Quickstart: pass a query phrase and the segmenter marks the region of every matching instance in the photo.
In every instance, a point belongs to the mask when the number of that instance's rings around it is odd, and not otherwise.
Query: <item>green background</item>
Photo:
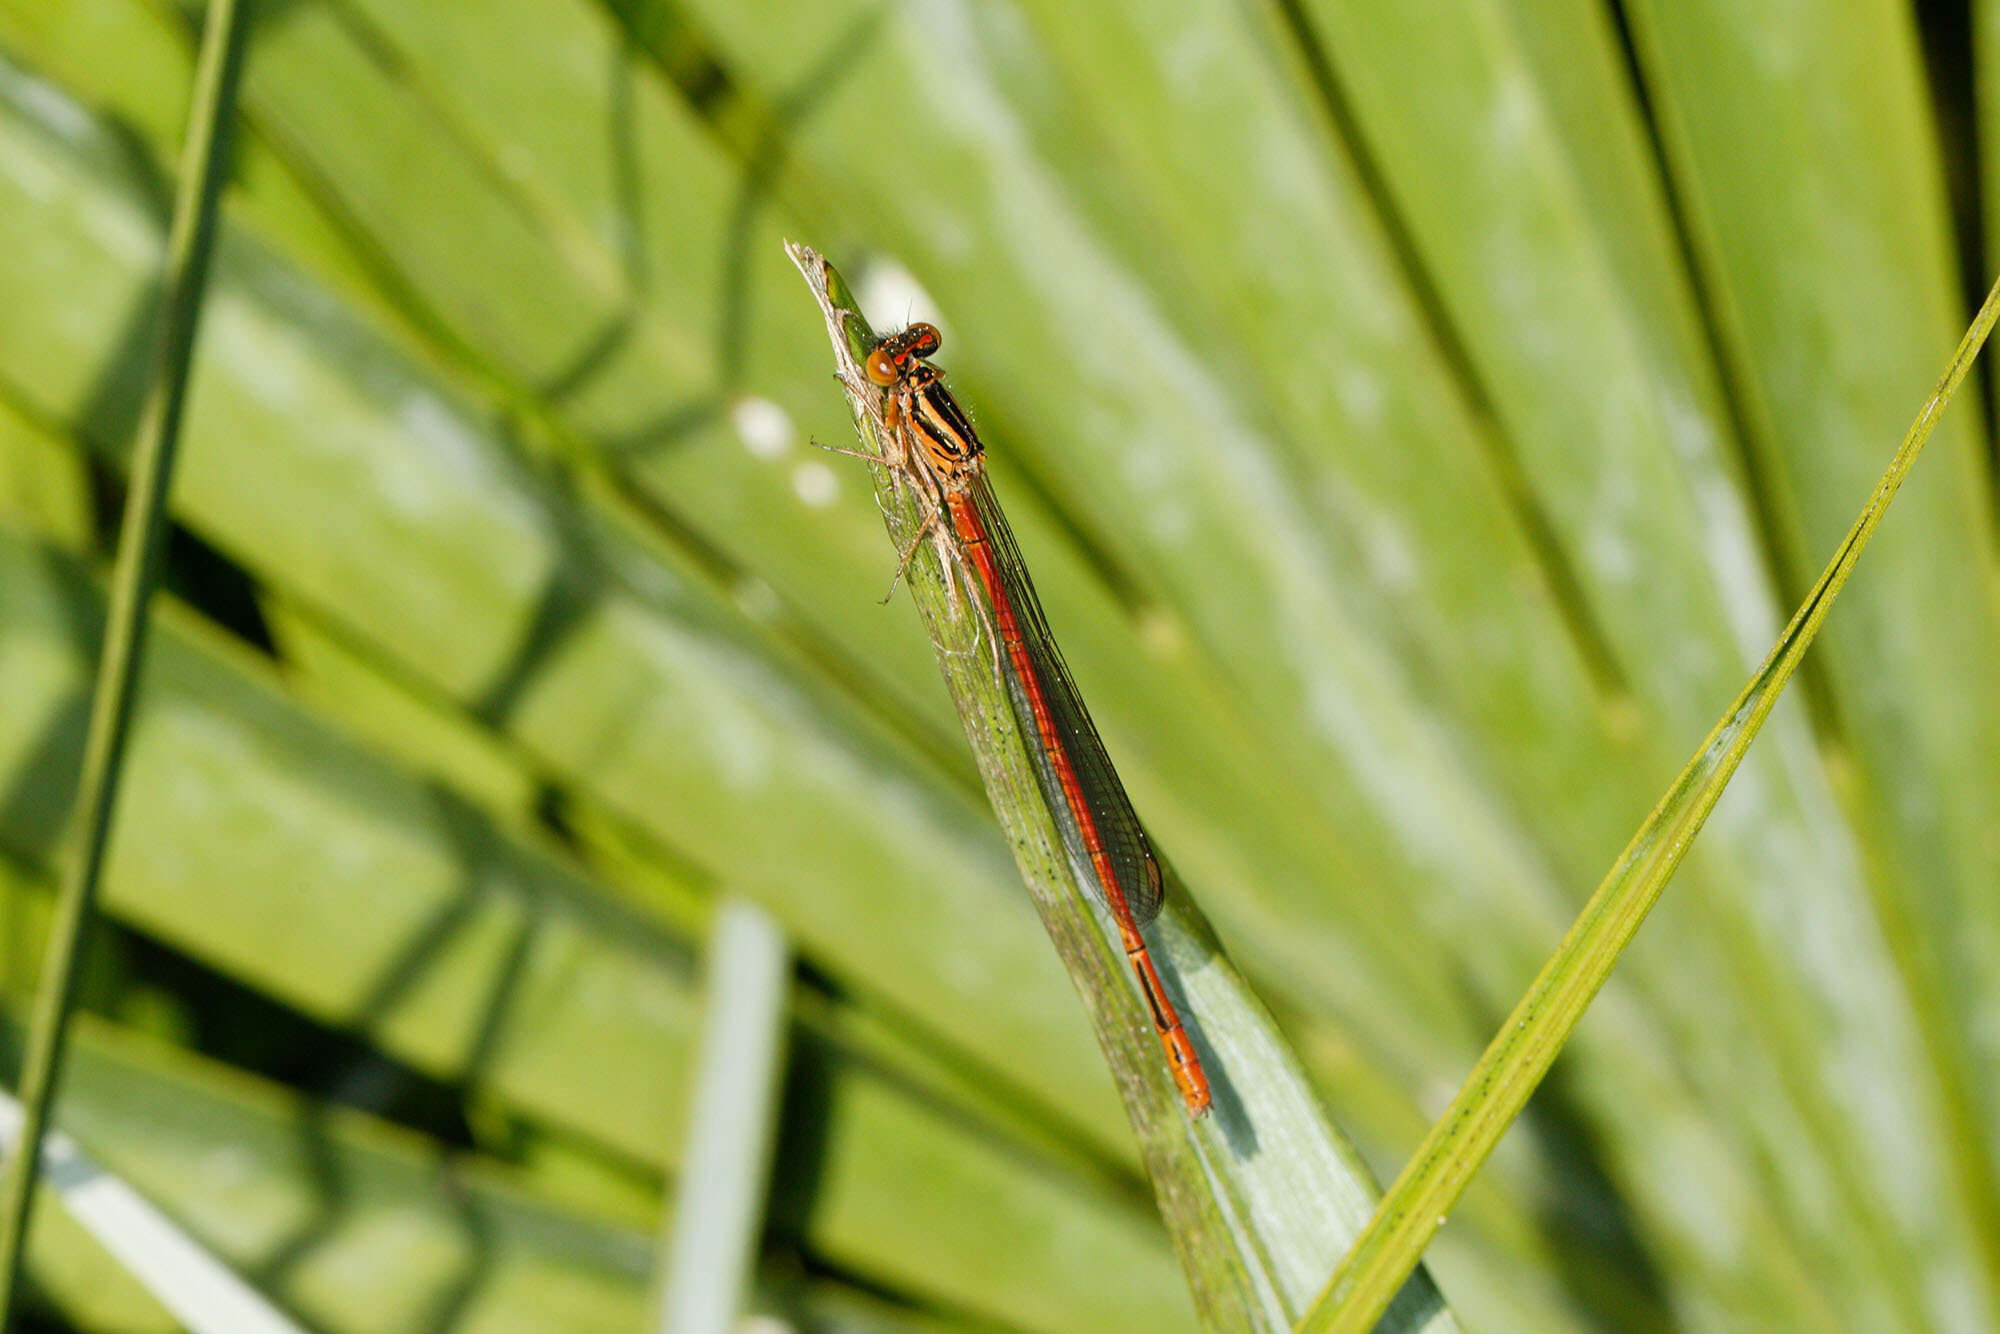
[[[894,562],[860,466],[809,447],[851,439],[820,324],[779,238],[825,250],[883,326],[930,317],[1065,650],[1140,811],[1380,1172],[1391,1176],[1605,868],[1757,661],[1862,500],[1987,283],[1987,69],[2000,70],[2000,6],[1820,0],[1269,0],[1148,4],[266,0],[254,6],[231,188],[194,371],[167,586],[124,784],[63,1126],[315,1328],[639,1329],[684,1127],[709,903],[736,892],[776,913],[802,964],[756,1307],[813,1329],[1160,1330],[1193,1321],[1108,1079],[991,821],[915,615],[876,605]],[[1432,1273],[1469,1329],[1976,1329],[2000,1325],[2000,621],[1988,405],[1964,393],[1687,864],[1531,1108],[1432,1249]],[[16,0],[0,10],[0,935],[7,995],[30,989],[79,755],[113,518],[156,333],[157,276],[199,17],[173,0]],[[94,1329],[172,1324],[53,1208],[41,1210],[34,1276],[63,1318]]]

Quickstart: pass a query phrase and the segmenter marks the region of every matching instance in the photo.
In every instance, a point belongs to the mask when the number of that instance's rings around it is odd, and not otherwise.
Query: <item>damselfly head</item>
[[[881,340],[869,354],[865,368],[870,379],[879,386],[888,387],[907,374],[913,366],[936,352],[941,344],[941,335],[935,326],[920,321]]]

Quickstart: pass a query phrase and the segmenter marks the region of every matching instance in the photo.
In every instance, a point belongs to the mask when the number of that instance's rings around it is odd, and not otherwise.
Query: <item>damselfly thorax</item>
[[[982,447],[965,413],[946,388],[939,370],[925,362],[916,362],[904,375],[892,399],[892,430],[900,423],[925,462],[949,488],[961,480],[981,459]]]

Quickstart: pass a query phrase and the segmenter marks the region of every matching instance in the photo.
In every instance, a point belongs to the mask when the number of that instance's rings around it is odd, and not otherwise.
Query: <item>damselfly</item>
[[[970,572],[982,595],[1000,666],[1034,757],[1038,780],[1051,807],[1068,818],[1063,831],[1072,856],[1090,866],[1089,888],[1110,913],[1162,1044],[1171,1074],[1191,1116],[1207,1112],[1212,1098],[1205,1072],[1152,960],[1141,930],[1159,913],[1164,891],[1161,867],[1049,630],[1022,557],[986,477],[982,443],[936,367],[927,360],[941,346],[937,328],[919,322],[878,342],[866,359],[865,373],[886,395],[881,419],[890,436],[888,462],[922,497],[925,524],[903,555],[904,564],[925,539],[935,539],[961,570]]]

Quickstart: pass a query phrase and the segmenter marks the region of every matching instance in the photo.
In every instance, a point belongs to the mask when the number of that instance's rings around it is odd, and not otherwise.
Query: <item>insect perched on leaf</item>
[[[949,579],[954,568],[966,573],[981,595],[972,598],[1026,735],[1045,799],[1058,814],[1072,857],[1091,868],[1085,883],[1109,911],[1145,999],[1173,1078],[1190,1115],[1201,1116],[1212,1104],[1206,1074],[1152,959],[1141,929],[1158,914],[1164,895],[1163,871],[1054,641],[1020,552],[986,477],[983,444],[937,368],[927,360],[941,347],[941,334],[929,323],[916,323],[879,341],[865,358],[865,374],[882,393],[881,417],[889,467],[898,484],[912,486],[921,498],[922,526],[901,555],[897,577],[926,539],[937,543]]]

